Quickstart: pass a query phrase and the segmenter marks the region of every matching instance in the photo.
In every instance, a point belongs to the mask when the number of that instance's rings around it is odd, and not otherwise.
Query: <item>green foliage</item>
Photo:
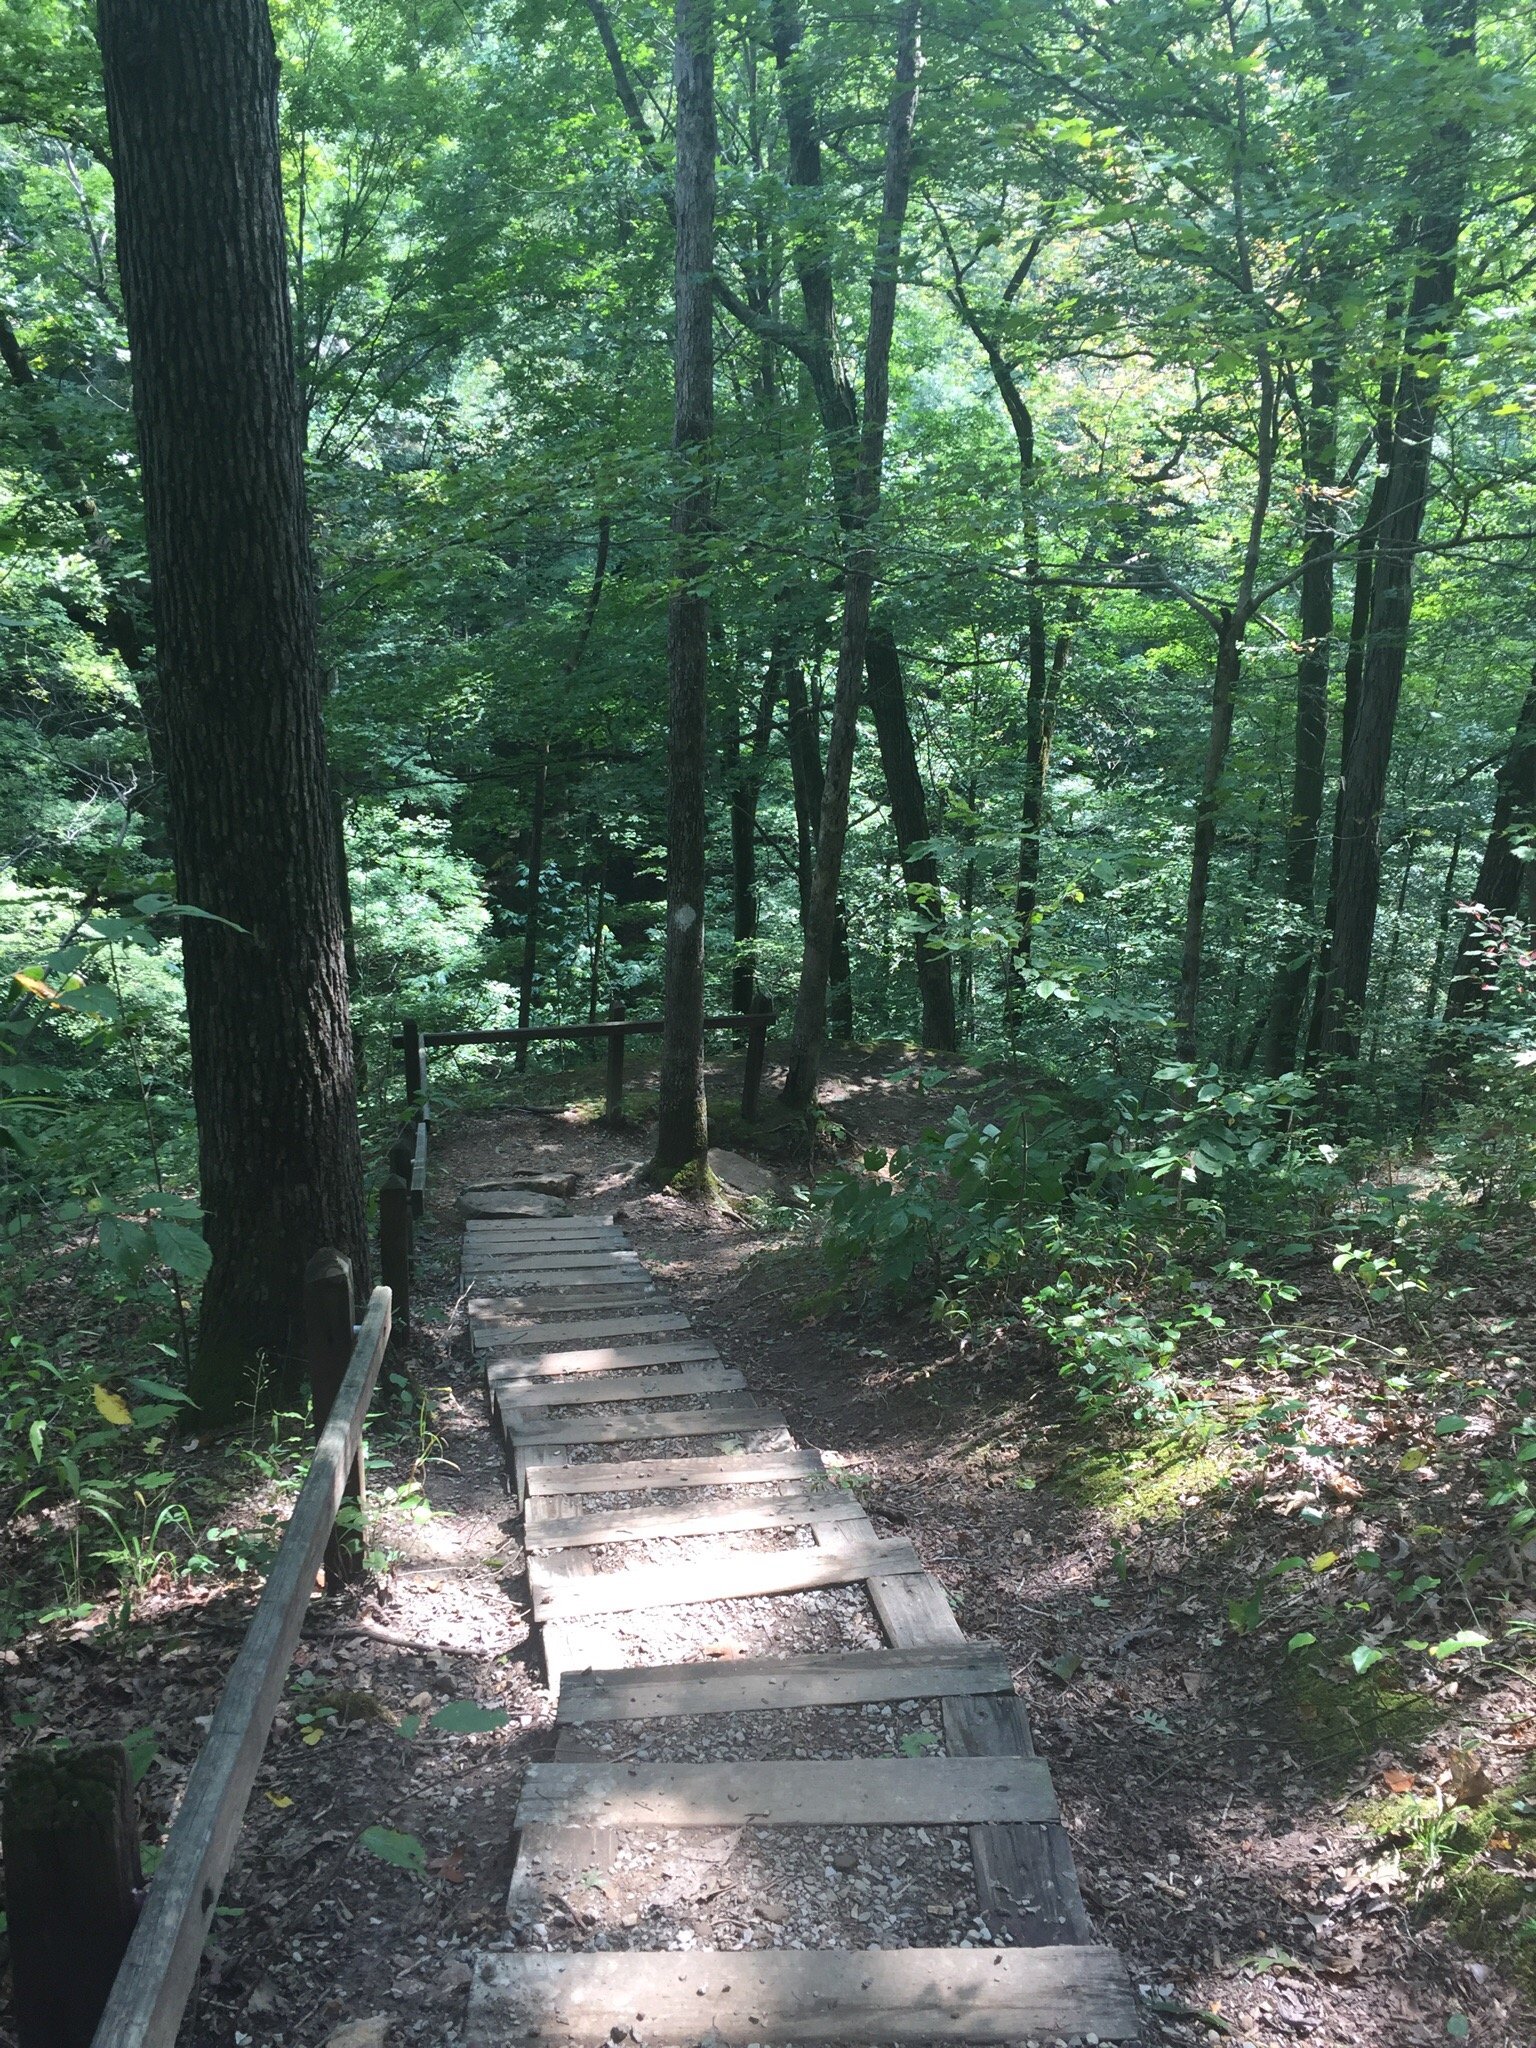
[[[1233,1227],[1272,1234],[1280,1218],[1290,1236],[1318,1220],[1346,1186],[1327,1145],[1296,1120],[1309,1091],[1293,1077],[1236,1084],[1182,1065],[1164,1065],[1156,1076],[1173,1100],[1118,1095],[1092,1117],[1065,1113],[1060,1092],[1038,1092],[992,1122],[957,1107],[946,1125],[891,1153],[870,1151],[859,1169],[830,1174],[816,1191],[826,1217],[825,1250],[836,1271],[864,1270],[882,1291],[932,1298],[949,1317],[1007,1314],[1048,1346],[1088,1402],[1126,1393],[1147,1410],[1177,1406],[1192,1396],[1185,1355],[1224,1326],[1213,1295],[1216,1282],[1251,1290],[1270,1303],[1288,1291],[1231,1253]],[[1192,1284],[1195,1263],[1211,1276]]]

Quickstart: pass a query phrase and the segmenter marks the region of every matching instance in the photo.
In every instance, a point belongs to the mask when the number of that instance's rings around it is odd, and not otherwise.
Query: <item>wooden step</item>
[[[529,1555],[527,1565],[535,1619],[540,1624],[606,1614],[727,1599],[779,1595],[859,1582],[873,1573],[920,1572],[921,1563],[908,1541],[866,1538],[831,1546],[759,1551],[726,1550],[690,1558],[683,1564],[644,1565],[579,1577],[562,1571],[563,1556]]]
[[[525,1411],[503,1398],[500,1403],[504,1431],[515,1444],[581,1445],[705,1435],[755,1433],[785,1428],[785,1419],[779,1411],[760,1407],[751,1399],[718,1397],[697,1408],[677,1409],[636,1408],[634,1412],[611,1416],[580,1416],[556,1419]]]
[[[978,1642],[913,1649],[810,1653],[781,1658],[761,1657],[632,1669],[572,1671],[563,1681],[558,1704],[560,1724],[917,1700],[956,1695],[1012,1694],[1012,1674],[1005,1653],[996,1643]]]
[[[634,1272],[642,1256],[625,1245],[581,1245],[549,1247],[534,1244],[520,1250],[508,1245],[465,1245],[465,1260],[473,1259],[478,1266],[538,1266],[549,1272]]]
[[[654,1290],[643,1266],[621,1273],[603,1272],[563,1271],[541,1268],[514,1270],[470,1262],[461,1268],[468,1282],[479,1292],[504,1300],[523,1302],[529,1294],[581,1297],[595,1305],[621,1304]]]
[[[649,2048],[681,2048],[705,2038],[731,2048],[749,2044],[1007,2042],[1096,2034],[1101,2041],[1135,2041],[1141,2028],[1124,1967],[1112,1949],[1097,1945],[1023,1950],[957,1949],[557,1953],[544,1951],[491,1951],[480,1956],[470,1991],[465,2048],[504,2048],[531,2039],[544,2048],[630,2031]]]
[[[567,1344],[574,1349],[592,1346],[596,1340],[632,1336],[646,1338],[690,1328],[688,1315],[643,1303],[628,1311],[622,1305],[556,1321],[532,1322],[519,1327],[499,1303],[482,1298],[470,1302],[468,1313],[476,1351],[543,1353]]]
[[[660,1366],[719,1363],[719,1353],[711,1342],[691,1339],[649,1344],[591,1347],[582,1350],[552,1351],[533,1356],[497,1355],[485,1360],[488,1386],[531,1384],[573,1376],[608,1375]]]
[[[961,1826],[985,1822],[1038,1823],[1057,1819],[1059,1811],[1047,1767],[1036,1758],[881,1758],[683,1763],[623,1762],[530,1763],[526,1769],[514,1826],[646,1828],[740,1826]]]
[[[746,1382],[740,1371],[717,1364],[706,1364],[674,1371],[596,1375],[583,1380],[530,1382],[497,1379],[491,1383],[502,1408],[522,1413],[554,1407],[679,1398],[745,1390]]]
[[[691,1506],[636,1507],[606,1510],[564,1519],[546,1519],[539,1511],[543,1503],[530,1501],[523,1535],[526,1549],[535,1552],[599,1544],[635,1542],[768,1528],[866,1520],[863,1509],[849,1492],[833,1487],[769,1496],[738,1502],[704,1501]]]
[[[813,1475],[826,1475],[819,1451],[795,1449],[786,1451],[748,1452],[709,1456],[585,1463],[579,1465],[535,1467],[529,1470],[527,1488],[530,1497],[617,1492],[621,1493],[703,1486],[767,1483]]]
[[[493,1219],[472,1219],[463,1226],[465,1239],[502,1238],[518,1241],[546,1236],[552,1238],[591,1236],[605,1241],[624,1240],[625,1233],[622,1227],[595,1217],[572,1216],[563,1218]]]

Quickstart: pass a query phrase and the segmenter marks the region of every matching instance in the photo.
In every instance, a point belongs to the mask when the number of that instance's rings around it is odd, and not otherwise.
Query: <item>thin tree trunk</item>
[[[821,808],[822,774],[819,743],[816,737],[803,669],[798,662],[791,662],[785,674],[786,745],[790,763],[796,826],[796,873],[800,916],[803,921],[808,911],[815,838]]]
[[[1425,196],[1415,241],[1416,270],[1406,323],[1405,354],[1397,384],[1384,507],[1375,543],[1373,584],[1357,711],[1344,762],[1338,836],[1338,886],[1330,970],[1325,1046],[1332,1058],[1351,1063],[1357,1058],[1379,899],[1381,864],[1380,830],[1412,614],[1415,557],[1431,486],[1433,443],[1439,408],[1444,325],[1452,310],[1471,140],[1465,120],[1453,114],[1435,135],[1435,156],[1418,181]],[[1476,0],[1428,0],[1423,13],[1428,32],[1442,60],[1467,57],[1475,47]]]
[[[1193,837],[1175,1026],[1175,1047],[1180,1058],[1193,1061],[1197,1052],[1196,1032],[1204,947],[1204,922],[1216,836],[1219,802],[1234,722],[1236,690],[1241,668],[1242,630],[1237,613],[1225,608],[1219,623],[1209,730]]]
[[[118,251],[132,359],[178,889],[203,915],[184,919],[183,954],[205,1231],[213,1261],[204,1290],[191,1392],[211,1419],[232,1419],[260,1393],[294,1385],[302,1349],[302,1271],[318,1246],[340,1247],[365,1295],[369,1266],[343,944],[287,285],[277,126],[277,62],[265,0],[100,0],[98,20],[116,184]]]
[[[770,646],[750,737],[744,752],[738,717],[733,720],[729,762],[733,916],[732,1011],[744,1015],[752,1009],[757,992],[759,912],[756,847],[758,806],[773,720],[783,685],[784,663],[782,650],[777,643]]]
[[[815,1101],[827,1021],[827,991],[833,960],[858,711],[876,563],[870,525],[879,507],[889,400],[889,364],[897,298],[899,258],[911,183],[912,151],[920,62],[920,0],[904,0],[899,17],[895,86],[887,124],[881,221],[872,276],[864,375],[864,411],[855,484],[856,523],[846,556],[842,626],[818,838],[783,1098],[789,1107],[808,1110]]]
[[[1031,628],[1030,676],[1026,702],[1026,757],[1014,906],[1016,934],[1010,953],[1010,971],[1004,1012],[1016,1020],[1019,971],[1029,965],[1032,954],[1033,931],[1038,909],[1045,800],[1057,707],[1073,639],[1067,630],[1057,634],[1049,665],[1035,663]]]
[[[1467,921],[1458,945],[1445,1005],[1445,1022],[1449,1027],[1471,1014],[1486,1015],[1493,981],[1483,917],[1500,920],[1519,911],[1527,865],[1519,850],[1536,821],[1536,674],[1534,670],[1503,762],[1498,770],[1494,810],[1489,834],[1470,899],[1476,908]]]
[[[708,737],[709,608],[704,589],[711,510],[708,460],[714,422],[712,317],[716,179],[713,0],[676,0],[673,84],[676,102],[674,414],[674,454],[682,471],[672,516],[676,581],[668,612],[668,880],[664,1015],[656,1144],[649,1173],[664,1183],[692,1174],[701,1188],[707,1175],[708,1134],[703,1051],[706,843],[706,760]]]
[[[946,947],[938,861],[931,852],[912,852],[930,839],[926,800],[908,715],[899,651],[891,629],[878,622],[871,626],[866,647],[866,675],[908,904],[916,925],[915,960],[921,1007],[921,1042],[926,1049],[948,1053],[957,1050],[956,1025],[951,959]]]
[[[535,773],[524,899],[524,939],[519,978],[518,1009],[518,1028],[526,1030],[531,1025],[536,991],[544,839],[546,819],[548,779],[548,749],[546,745]],[[515,1071],[524,1071],[528,1063],[529,1049],[525,1040],[516,1047],[514,1058]]]
[[[1308,419],[1304,428],[1304,537],[1299,599],[1301,650],[1297,665],[1295,734],[1290,812],[1286,823],[1283,895],[1286,917],[1265,1032],[1265,1068],[1274,1077],[1289,1071],[1295,1062],[1313,963],[1316,872],[1326,777],[1327,702],[1333,628],[1336,525],[1334,493],[1337,467],[1337,373],[1331,356],[1319,356],[1312,361]]]

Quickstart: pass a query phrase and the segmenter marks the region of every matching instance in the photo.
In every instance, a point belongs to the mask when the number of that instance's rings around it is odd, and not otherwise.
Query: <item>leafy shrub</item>
[[[1248,1247],[1231,1239],[1233,1224],[1260,1230],[1283,1218],[1287,1234],[1323,1215],[1348,1183],[1329,1147],[1297,1124],[1308,1090],[1298,1077],[1230,1083],[1213,1070],[1167,1064],[1154,1078],[1170,1095],[1151,1105],[1129,1094],[1114,1098],[1096,1130],[1069,1116],[1055,1097],[1031,1096],[997,1121],[981,1121],[959,1107],[942,1127],[893,1152],[869,1151],[858,1169],[830,1174],[817,1191],[826,1219],[823,1248],[837,1272],[866,1271],[876,1288],[903,1298],[926,1297],[950,1316],[965,1316],[979,1289],[1004,1296],[1018,1323],[1038,1334],[1090,1402],[1128,1391],[1153,1408],[1183,1398],[1180,1352],[1191,1333],[1222,1327],[1221,1316],[1190,1282],[1191,1261],[1215,1262],[1219,1278],[1273,1295],[1280,1290],[1235,1255]]]

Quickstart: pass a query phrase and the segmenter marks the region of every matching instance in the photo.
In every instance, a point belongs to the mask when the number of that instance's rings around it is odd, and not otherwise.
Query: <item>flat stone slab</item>
[[[711,1148],[708,1155],[709,1168],[723,1185],[734,1192],[758,1199],[770,1199],[777,1193],[777,1186],[774,1175],[761,1165],[733,1151],[721,1148]]]
[[[531,1218],[572,1215],[570,1203],[556,1195],[525,1187],[497,1186],[464,1188],[458,1199],[458,1210],[463,1219],[514,1218]]]

